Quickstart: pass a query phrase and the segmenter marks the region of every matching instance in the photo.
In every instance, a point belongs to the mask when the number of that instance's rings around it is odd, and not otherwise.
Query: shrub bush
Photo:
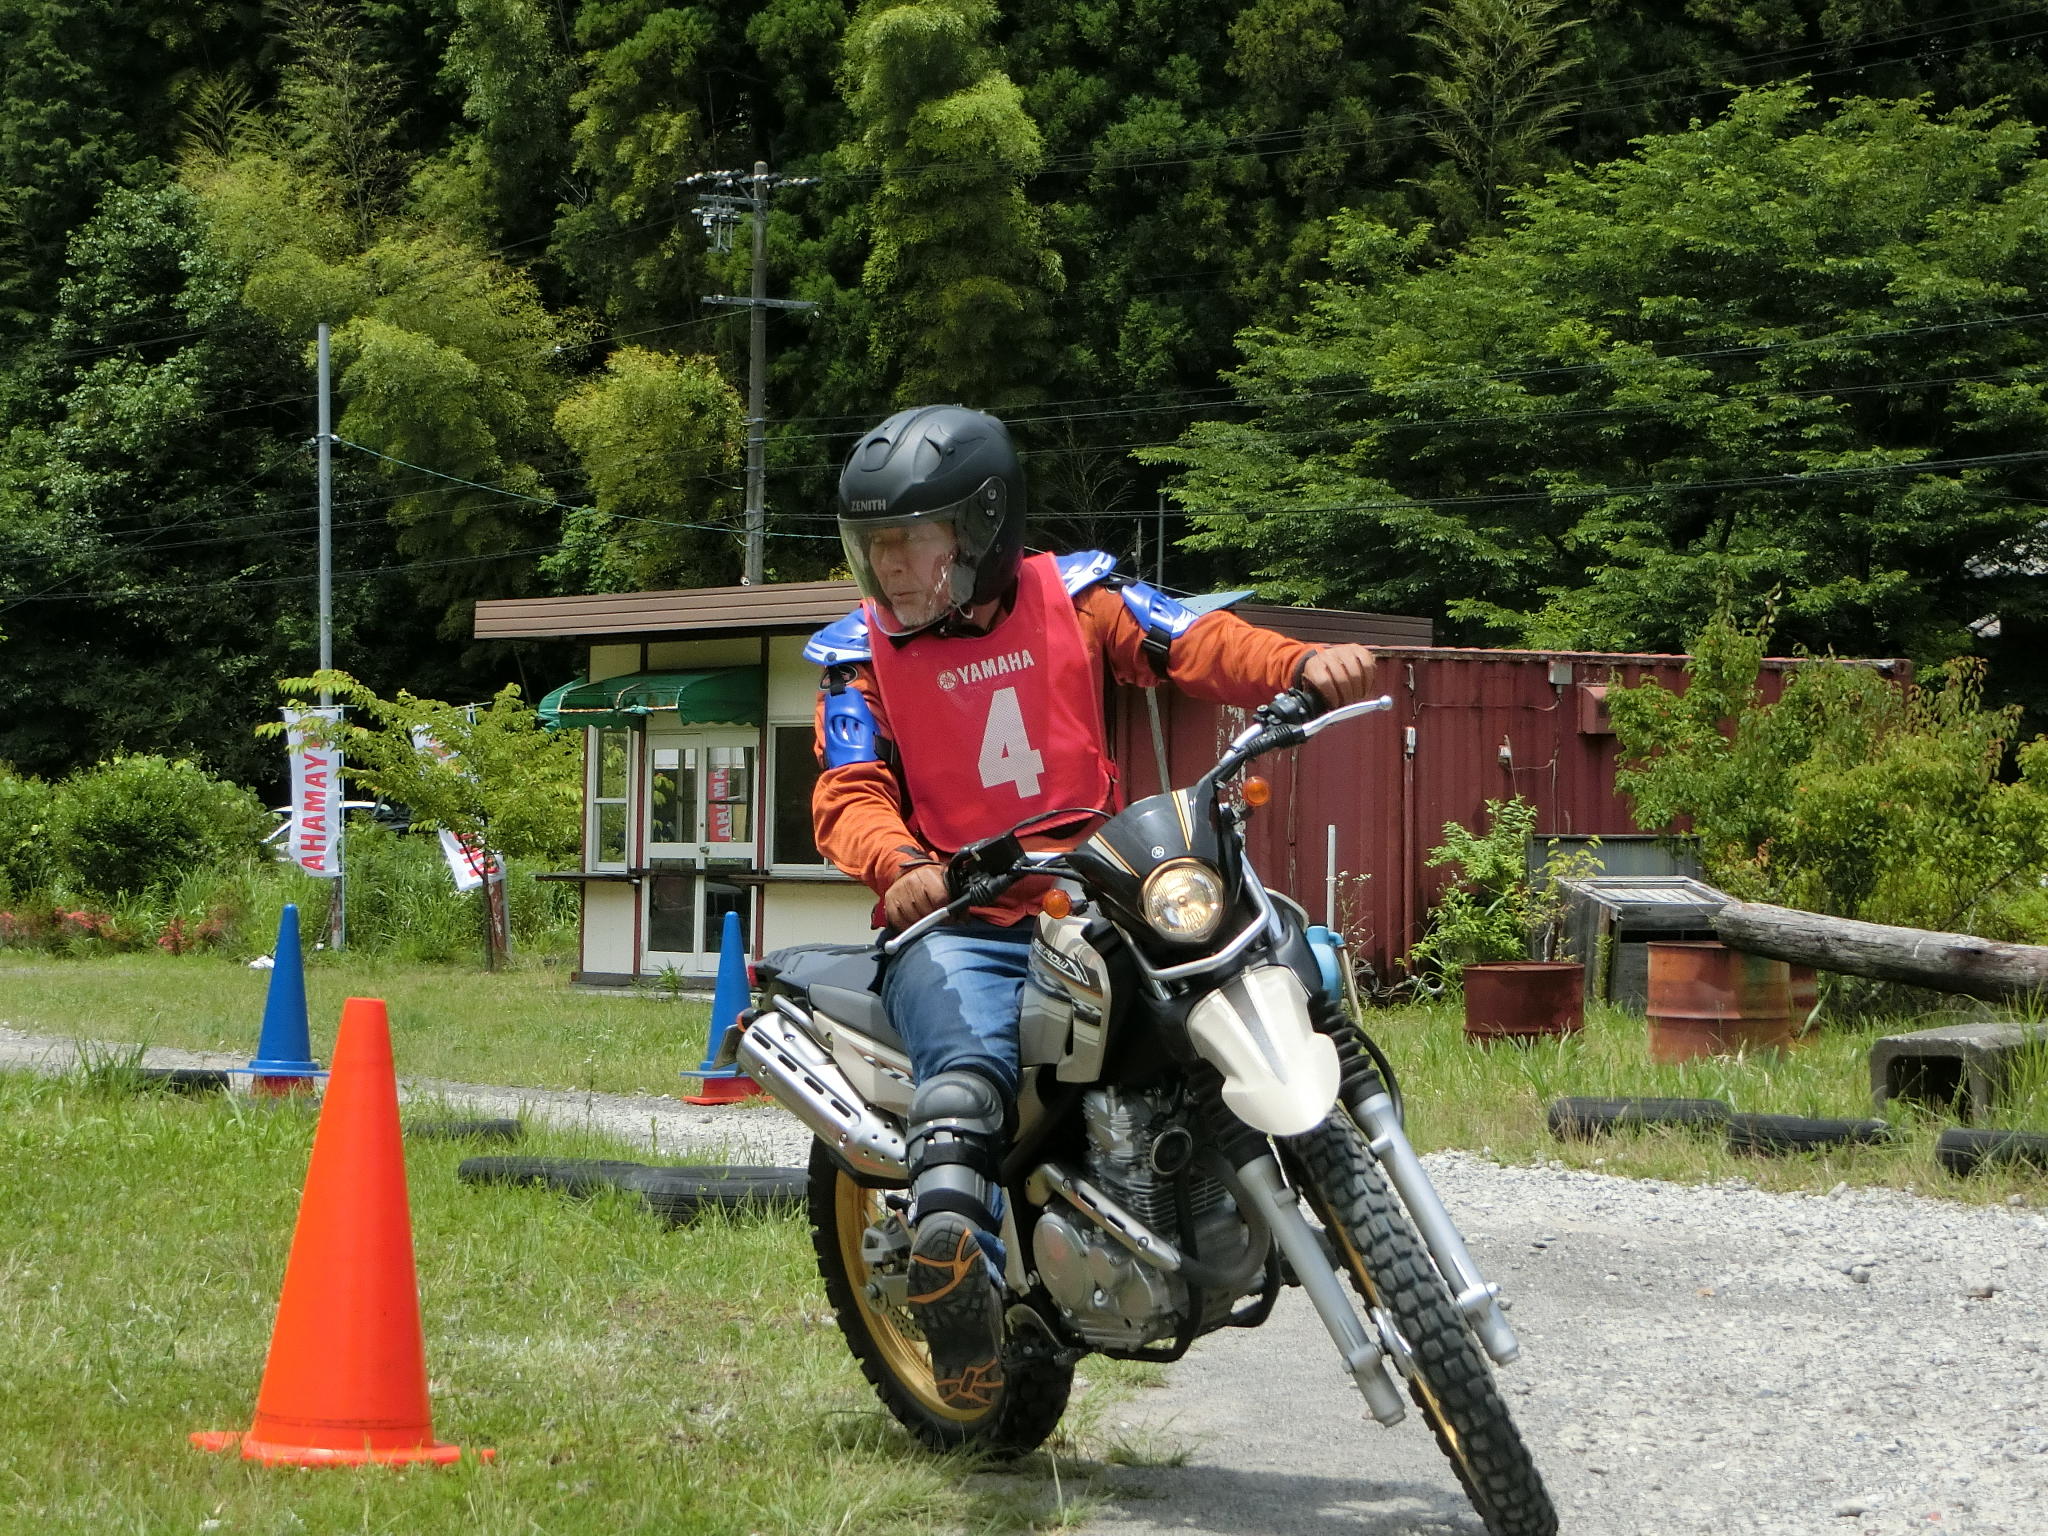
[[[1553,840],[1534,879],[1528,869],[1528,845],[1539,815],[1535,806],[1517,795],[1507,801],[1489,800],[1485,803],[1486,829],[1478,834],[1454,821],[1443,824],[1444,843],[1431,850],[1425,861],[1429,867],[1450,867],[1455,877],[1439,897],[1424,937],[1412,949],[1408,963],[1417,973],[1437,973],[1456,986],[1466,965],[1525,959],[1534,949],[1547,949],[1561,909],[1557,879],[1583,878],[1598,871],[1597,856],[1593,848],[1566,852]]]
[[[120,757],[73,775],[59,786],[50,810],[51,842],[62,882],[83,893],[110,898],[164,890],[201,868],[218,868],[254,854],[271,819],[251,792],[210,776],[193,763],[154,756]]]
[[[50,785],[39,779],[18,774],[5,764],[0,764],[0,897],[24,897],[53,883],[58,869],[52,852],[50,820],[54,796]]]
[[[418,963],[481,964],[484,920],[480,893],[457,894],[435,837],[397,831],[359,819],[350,819],[347,832],[347,945],[352,951]],[[574,953],[578,895],[572,885],[535,883],[520,862],[507,861],[507,888],[514,950],[544,957]],[[274,936],[279,910],[286,900],[297,902],[308,946],[327,932],[333,882],[315,879],[287,866],[279,866],[280,880],[266,882],[265,892],[238,927],[241,946],[266,951]]]
[[[1642,828],[1661,832],[1689,819],[1709,879],[1732,895],[1883,923],[2017,939],[2044,938],[2041,876],[2048,867],[2048,739],[2018,745],[2019,710],[1984,707],[1982,662],[1966,657],[1905,686],[1865,666],[1812,659],[1795,669],[1777,701],[1766,701],[1757,684],[1769,621],[1745,629],[1723,612],[1694,641],[1685,692],[1673,692],[1652,681],[1607,695],[1623,760],[1618,779]]]

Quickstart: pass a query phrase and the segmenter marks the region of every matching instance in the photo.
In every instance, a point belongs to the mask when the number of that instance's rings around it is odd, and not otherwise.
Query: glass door
[[[731,877],[757,867],[758,744],[752,732],[722,730],[647,732],[646,852],[645,971],[669,968],[702,975],[716,970],[725,913],[739,913],[742,941],[749,939],[750,888]]]

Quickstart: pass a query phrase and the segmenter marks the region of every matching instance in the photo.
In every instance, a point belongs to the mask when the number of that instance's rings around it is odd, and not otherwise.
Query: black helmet
[[[1002,597],[1013,584],[1023,555],[1024,485],[1022,468],[1006,427],[994,417],[955,404],[900,411],[863,436],[853,449],[840,477],[838,525],[851,567],[884,633],[901,636],[927,629],[973,607]]]

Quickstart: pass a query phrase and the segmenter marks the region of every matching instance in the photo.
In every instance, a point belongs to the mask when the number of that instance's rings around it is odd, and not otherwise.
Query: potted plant
[[[1411,951],[1411,966],[1433,969],[1464,993],[1466,1037],[1476,1040],[1527,1039],[1571,1033],[1583,1027],[1583,963],[1557,955],[1562,913],[1561,881],[1598,873],[1597,843],[1567,852],[1554,843],[1532,877],[1527,848],[1535,827],[1537,808],[1519,797],[1485,802],[1486,829],[1477,833],[1455,822],[1444,824],[1444,842],[1426,856],[1429,867],[1449,867],[1455,876],[1440,897],[1425,935]]]

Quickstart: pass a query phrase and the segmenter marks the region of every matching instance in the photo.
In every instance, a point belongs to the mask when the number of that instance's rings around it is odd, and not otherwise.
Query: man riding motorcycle
[[[1333,708],[1368,697],[1374,661],[1366,646],[1311,647],[1217,611],[1198,616],[1150,586],[1118,576],[1108,554],[1024,554],[1024,473],[1006,428],[993,416],[950,404],[900,411],[862,437],[840,476],[838,528],[865,601],[811,639],[804,654],[826,668],[816,719],[821,774],[812,799],[817,846],[839,868],[879,893],[878,916],[899,930],[948,902],[944,862],[957,850],[1037,817],[1027,848],[1073,847],[1117,799],[1103,711],[1104,674],[1137,687],[1169,682],[1195,698],[1251,708],[1291,685],[1307,685]],[[974,1409],[1002,1388],[997,1179],[1018,1093],[1018,1020],[1034,918],[1048,882],[1029,879],[906,948],[888,967],[880,989],[888,1015],[910,1050],[916,1086],[909,1117],[912,1248],[907,1297],[930,1347],[936,1390],[952,1407]]]

